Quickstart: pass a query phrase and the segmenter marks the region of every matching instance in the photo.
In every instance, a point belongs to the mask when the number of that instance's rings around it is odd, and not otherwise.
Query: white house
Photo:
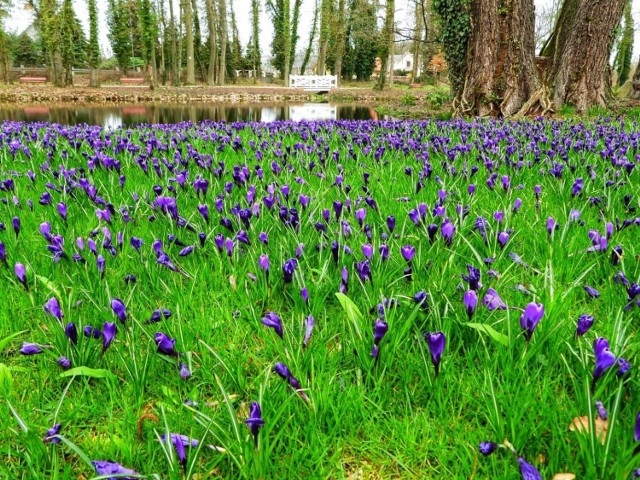
[[[399,55],[393,55],[393,70],[396,71],[400,70],[405,71],[411,73],[413,69],[413,53],[406,53]],[[417,76],[420,76],[421,72],[421,63],[419,58],[417,70]]]

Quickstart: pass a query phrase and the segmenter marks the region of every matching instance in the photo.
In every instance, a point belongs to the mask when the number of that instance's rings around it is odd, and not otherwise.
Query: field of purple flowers
[[[12,123],[0,124],[0,477],[11,479],[124,478],[405,478],[610,479],[640,477],[640,388],[638,384],[640,305],[640,126],[628,120],[602,119],[590,122],[528,121],[213,123],[141,126],[111,130],[88,126]]]

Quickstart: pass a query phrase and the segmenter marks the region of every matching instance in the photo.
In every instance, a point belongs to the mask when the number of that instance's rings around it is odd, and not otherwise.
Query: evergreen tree
[[[109,29],[108,37],[115,57],[121,69],[126,73],[129,66],[129,60],[132,55],[132,39],[130,33],[128,17],[128,13],[125,8],[125,0],[108,0],[107,17],[107,21]]]
[[[88,0],[89,20],[89,41],[87,58],[88,56],[88,64],[91,69],[90,87],[99,87],[99,81],[97,71],[100,61],[100,51],[98,39],[98,16],[96,0]]]
[[[14,46],[11,50],[11,54],[13,65],[17,67],[22,65],[30,67],[40,67],[44,62],[41,50],[37,42],[32,39],[27,33],[24,32],[18,36],[15,41]]]
[[[260,7],[259,0],[252,0],[252,36],[247,51],[247,57],[249,60],[249,64],[253,71],[254,84],[256,83],[258,78],[262,76],[261,61],[261,56],[259,38],[259,34],[260,30],[259,25],[259,13]]]
[[[157,24],[157,19],[150,0],[140,0],[139,7],[139,19],[141,31],[141,37],[142,53],[147,72],[149,79],[150,88],[154,89],[156,85],[157,74],[156,71],[156,46],[158,37]]]

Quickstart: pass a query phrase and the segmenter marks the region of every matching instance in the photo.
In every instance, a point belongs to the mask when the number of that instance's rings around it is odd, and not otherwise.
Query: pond
[[[82,106],[70,105],[50,106],[44,105],[20,106],[0,105],[0,120],[39,122],[48,122],[69,125],[85,124],[98,125],[109,128],[117,128],[122,125],[131,125],[143,123],[154,124],[177,123],[185,121],[198,122],[205,120],[236,122],[268,122],[284,120],[377,120],[379,116],[372,106],[360,104],[338,104],[318,103],[296,104],[271,104],[267,103],[257,104],[217,104],[194,103],[190,104],[120,104],[105,106],[84,105]]]

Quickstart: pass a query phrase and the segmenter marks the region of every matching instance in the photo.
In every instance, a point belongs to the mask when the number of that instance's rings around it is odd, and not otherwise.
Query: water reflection
[[[207,120],[234,122],[238,121],[251,122],[268,122],[284,120],[331,120],[335,119],[364,120],[377,120],[378,116],[373,107],[359,104],[196,104],[145,104],[98,106],[34,106],[22,107],[0,106],[0,120],[47,122],[70,125],[85,124],[99,125],[109,128],[142,123],[156,124],[175,123],[186,121],[196,122]]]

